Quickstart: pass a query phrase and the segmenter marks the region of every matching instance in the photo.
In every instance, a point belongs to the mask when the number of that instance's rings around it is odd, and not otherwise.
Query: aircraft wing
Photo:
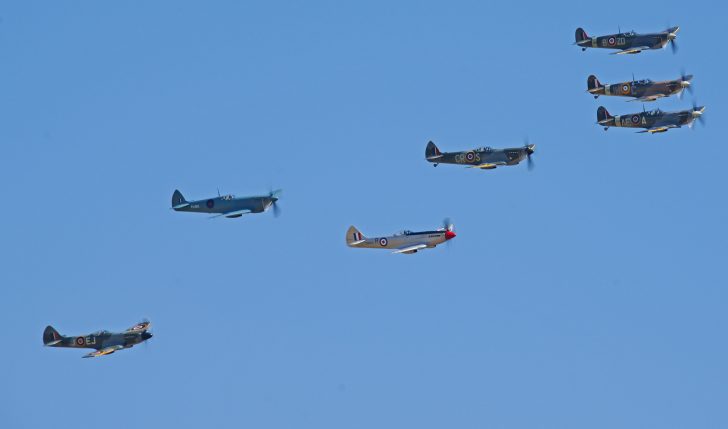
[[[641,52],[644,50],[650,49],[650,47],[648,46],[641,46],[639,47],[635,47],[622,50],[617,52],[611,53],[612,55],[627,54],[636,54]]]
[[[248,209],[244,209],[242,210],[222,213],[209,217],[211,218],[215,218],[223,216],[227,217],[240,216],[244,214],[248,214],[253,212],[252,211]]]
[[[116,346],[111,346],[92,352],[87,354],[81,357],[86,358],[97,357],[113,353],[118,350],[123,349],[124,347],[120,345],[114,345]]]
[[[148,321],[143,321],[126,330],[125,332],[138,332],[148,330],[152,324]]]
[[[484,163],[479,165],[469,166],[468,168],[487,169],[494,169],[496,168],[498,164],[492,163]]]
[[[651,128],[645,130],[639,131],[637,132],[640,133],[648,133],[652,134],[661,132],[665,132],[672,128],[679,128],[678,126],[674,125],[658,125]]]
[[[638,98],[630,100],[627,101],[632,102],[637,102],[635,101],[644,102],[649,102],[656,101],[657,99],[665,97],[665,95],[661,94],[653,94],[655,95],[651,95]]]
[[[403,254],[413,253],[416,251],[427,247],[427,245],[425,244],[419,243],[421,244],[417,244],[397,249],[392,252],[392,253],[396,253]]]

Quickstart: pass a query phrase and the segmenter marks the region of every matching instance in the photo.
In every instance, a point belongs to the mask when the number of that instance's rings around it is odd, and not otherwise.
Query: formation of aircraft
[[[108,355],[144,342],[153,337],[150,322],[143,321],[124,331],[115,333],[104,330],[81,336],[64,336],[51,326],[47,326],[43,333],[43,344],[49,347],[88,348],[96,350],[83,356],[87,358]],[[521,147],[501,148],[482,147],[463,151],[443,152],[430,140],[425,149],[425,159],[436,167],[440,164],[454,164],[483,170],[517,165],[526,160],[530,171],[533,167],[532,157],[536,146],[528,143]],[[246,214],[262,213],[271,209],[277,218],[279,214],[278,203],[282,190],[272,191],[265,195],[242,197],[226,195],[191,201],[186,200],[179,190],[173,192],[171,208],[175,211],[211,214],[215,217],[236,218]],[[346,245],[353,248],[386,249],[396,254],[413,254],[425,249],[433,248],[456,237],[453,224],[446,219],[441,227],[433,230],[419,231],[405,230],[397,234],[367,238],[353,225],[346,231]],[[622,115],[612,116],[603,105],[597,109],[597,122],[606,131],[611,127],[638,128],[640,133],[662,133],[674,128],[692,127],[695,121],[703,122],[705,107],[693,105],[693,109],[674,112],[665,112],[659,109]],[[595,99],[601,96],[631,97],[633,101],[651,102],[675,95],[681,96],[686,89],[692,94],[691,76],[682,73],[679,79],[654,82],[649,79],[627,81],[613,84],[602,84],[594,74],[587,78],[587,90]],[[588,48],[599,48],[616,50],[615,54],[636,54],[646,50],[664,49],[669,43],[674,54],[677,49],[675,40],[680,27],[676,26],[657,33],[638,34],[633,31],[602,36],[590,37],[581,27],[575,31],[576,44],[584,51]]]
[[[213,218],[223,216],[229,218],[235,218],[240,217],[245,214],[256,213],[262,213],[272,208],[275,216],[278,216],[280,212],[277,203],[282,190],[271,191],[269,194],[261,196],[237,197],[231,194],[201,200],[191,201],[186,200],[179,190],[175,190],[172,197],[172,209],[175,211],[214,214]]]
[[[489,147],[482,147],[475,149],[457,152],[441,152],[437,146],[431,141],[426,145],[425,157],[427,161],[433,163],[436,168],[438,164],[450,164],[463,165],[470,168],[487,169],[494,169],[499,166],[505,166],[518,165],[522,160],[527,160],[529,170],[533,168],[533,163],[531,157],[535,150],[535,145],[526,143],[523,147],[496,149]]]
[[[577,28],[575,34],[575,44],[581,47],[583,52],[588,48],[598,48],[618,50],[615,54],[636,54],[646,50],[653,50],[662,49],[669,43],[674,54],[677,50],[677,46],[675,40],[680,27],[676,26],[661,32],[653,33],[639,34],[633,31],[607,35],[603,36],[591,37],[581,28]]]
[[[644,128],[638,133],[662,133],[674,128],[680,128],[684,126],[692,127],[695,120],[703,121],[704,106],[693,106],[693,109],[674,112],[664,112],[658,109],[618,116],[611,116],[604,106],[600,106],[597,111],[597,120],[599,125],[603,126],[605,131],[611,127]]]
[[[355,226],[350,226],[346,233],[346,244],[350,247],[358,248],[387,249],[397,254],[413,254],[421,250],[429,248],[433,248],[455,237],[454,226],[447,220],[445,220],[443,227],[434,230],[422,231],[413,231],[405,230],[397,234],[372,238],[366,238]]]
[[[52,347],[79,348],[89,348],[97,350],[81,357],[86,358],[97,357],[111,354],[119,350],[130,348],[134,346],[150,339],[154,336],[149,330],[152,324],[148,321],[143,321],[122,332],[114,333],[104,330],[98,331],[87,335],[75,336],[64,336],[51,326],[46,327],[43,334],[43,342],[45,346]]]
[[[691,81],[694,75],[686,75],[683,73],[679,79],[660,81],[655,82],[649,79],[635,80],[613,84],[602,84],[595,75],[590,75],[587,80],[587,91],[594,96],[595,99],[601,95],[608,96],[633,97],[633,99],[628,101],[636,101],[649,102],[674,95],[682,96],[684,89],[692,93]]]

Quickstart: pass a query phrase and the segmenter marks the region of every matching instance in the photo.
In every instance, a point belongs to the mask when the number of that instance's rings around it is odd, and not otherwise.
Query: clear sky
[[[261,1],[3,2],[0,6],[0,187],[2,194],[0,270],[0,425],[4,428],[395,428],[614,429],[728,428],[728,362],[725,265],[727,229],[724,108],[726,96],[725,3],[555,2],[262,2]],[[586,77],[593,72],[605,83],[631,78],[676,79],[682,68],[695,75],[695,99],[706,106],[707,125],[653,136],[595,126],[597,106],[604,104],[614,115],[643,109],[641,104],[586,95]],[[246,196],[282,187],[281,218],[267,214],[216,220],[168,209],[175,187],[192,199],[213,195],[219,190]],[[127,328],[145,317],[151,319],[155,336],[149,343],[99,359],[80,359],[85,351],[43,348],[41,336],[48,323],[66,335]],[[483,172],[424,162],[424,148],[430,138],[444,150],[522,145],[525,137],[537,145],[532,173],[523,165]],[[370,236],[437,227],[450,216],[459,235],[450,244],[410,256],[346,248],[343,235],[351,223]],[[622,30],[657,31],[680,24],[679,49],[619,57],[572,46],[577,25],[594,35]],[[690,107],[693,96],[646,105],[670,111]]]

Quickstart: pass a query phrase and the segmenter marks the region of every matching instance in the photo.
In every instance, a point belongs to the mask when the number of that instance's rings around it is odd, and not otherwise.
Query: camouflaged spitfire
[[[612,54],[636,54],[646,50],[653,50],[662,49],[669,43],[674,54],[677,48],[675,40],[680,27],[676,26],[668,29],[662,32],[656,33],[639,34],[632,31],[624,33],[620,32],[616,34],[594,37],[589,37],[585,31],[581,28],[577,28],[575,34],[576,44],[584,51],[588,48],[596,48],[613,49],[620,50]]]
[[[495,149],[490,147],[483,147],[475,149],[458,152],[442,152],[431,140],[426,147],[425,157],[427,161],[433,163],[435,167],[439,164],[456,164],[466,166],[470,168],[487,169],[493,169],[499,166],[505,166],[516,165],[525,159],[527,160],[529,169],[533,168],[531,156],[534,153],[535,145],[526,143],[523,147],[499,149]]]
[[[650,102],[664,97],[668,97],[676,94],[681,97],[683,93],[686,89],[692,93],[691,81],[694,76],[682,74],[679,79],[655,82],[649,79],[635,80],[613,84],[602,84],[594,75],[590,75],[587,80],[587,92],[593,95],[596,100],[600,95],[611,96],[632,97],[635,99],[627,101],[635,101]]]
[[[346,233],[346,244],[350,247],[361,248],[384,249],[392,250],[392,253],[407,254],[413,254],[423,249],[432,248],[455,237],[454,226],[447,220],[445,220],[443,227],[436,230],[415,232],[406,230],[394,235],[371,238],[366,238],[355,226],[350,226]]]
[[[675,112],[664,112],[659,109],[624,115],[612,116],[603,106],[599,106],[597,113],[597,123],[604,127],[605,132],[610,127],[645,128],[638,133],[660,133],[665,132],[673,128],[680,128],[684,126],[692,127],[695,120],[703,121],[704,106],[699,107],[695,106],[690,110],[686,110]]]
[[[147,340],[152,338],[153,334],[148,331],[151,326],[149,321],[143,321],[120,333],[113,333],[105,330],[99,331],[83,336],[64,336],[60,334],[51,326],[46,327],[43,334],[43,341],[45,346],[52,347],[81,348],[88,348],[97,350],[81,357],[87,358],[96,357],[111,354],[122,349],[130,348]]]
[[[179,190],[175,190],[172,197],[172,209],[176,211],[215,214],[212,218],[223,216],[229,218],[235,218],[240,217],[245,214],[256,213],[262,213],[272,208],[275,216],[279,216],[279,209],[276,203],[281,195],[282,190],[271,191],[268,195],[247,197],[236,197],[230,194],[196,201],[187,201]]]

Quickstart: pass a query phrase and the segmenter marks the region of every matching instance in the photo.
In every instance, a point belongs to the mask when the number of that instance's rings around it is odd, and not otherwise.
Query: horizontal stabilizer
[[[188,207],[191,205],[188,203],[184,203],[172,207],[172,209],[177,210]]]

